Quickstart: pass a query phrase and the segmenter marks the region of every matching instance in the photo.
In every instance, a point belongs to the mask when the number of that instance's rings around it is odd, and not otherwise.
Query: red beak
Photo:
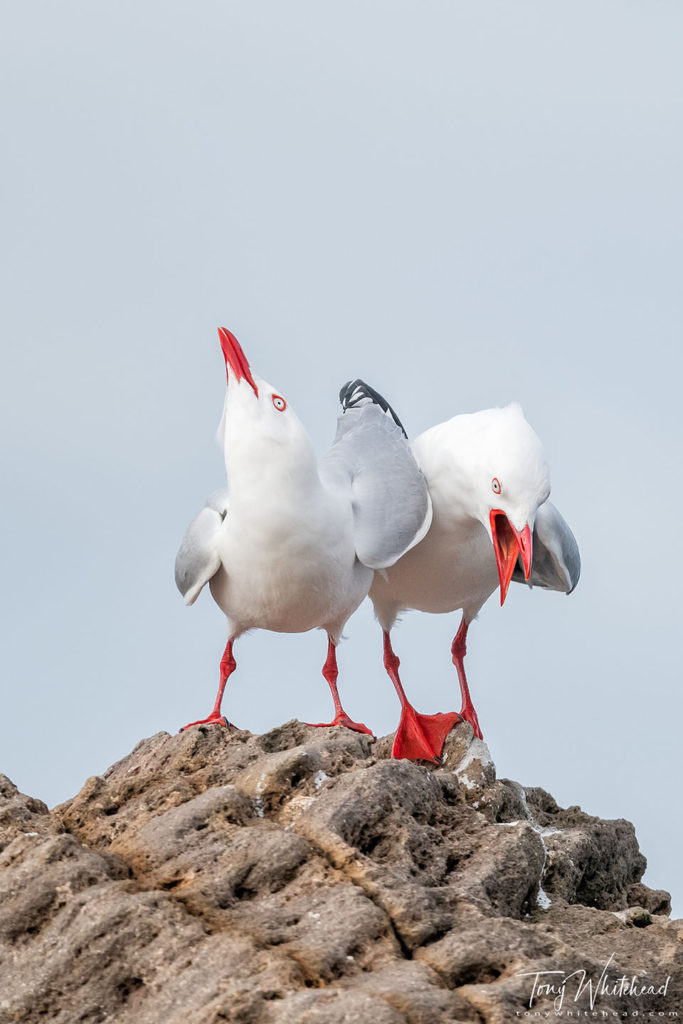
[[[501,599],[501,607],[505,600],[510,582],[518,557],[521,557],[525,578],[529,579],[532,561],[532,537],[530,528],[527,524],[520,533],[510,522],[506,514],[501,510],[493,509],[490,513],[490,522],[500,583]]]
[[[223,327],[219,327],[218,332],[221,346],[226,362],[226,371],[229,380],[228,366],[232,370],[237,381],[245,379],[252,388],[258,398],[258,389],[251,372],[248,361],[237,339],[230,331]]]

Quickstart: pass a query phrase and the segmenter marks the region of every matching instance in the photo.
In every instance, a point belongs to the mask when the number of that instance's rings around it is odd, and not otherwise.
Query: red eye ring
[[[271,397],[272,402],[275,408],[279,411],[283,411],[287,408],[287,404],[285,399],[281,396],[274,393]]]
[[[493,477],[491,485],[494,493],[499,494],[501,493],[501,486],[500,482],[497,477]]]

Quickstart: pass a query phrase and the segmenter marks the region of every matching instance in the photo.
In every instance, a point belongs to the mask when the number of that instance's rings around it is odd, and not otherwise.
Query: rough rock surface
[[[552,1011],[563,976],[584,971],[566,981],[560,1012],[591,1011],[589,980],[596,1010],[627,1014],[683,1010],[683,923],[668,920],[669,897],[640,883],[645,866],[631,823],[596,819],[573,807],[563,811],[545,791],[498,779],[485,746],[463,722],[449,735],[441,767],[390,760],[391,737],[376,741],[344,729],[316,729],[292,722],[261,736],[202,725],[175,736],[162,733],[142,741],[133,752],[52,813],[0,775],[0,1022],[162,1024],[507,1024],[529,1012]],[[554,992],[539,991],[538,982],[558,986]]]

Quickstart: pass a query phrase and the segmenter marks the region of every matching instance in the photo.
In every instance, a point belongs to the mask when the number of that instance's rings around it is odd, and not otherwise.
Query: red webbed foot
[[[337,726],[342,726],[357,732],[373,736],[373,733],[364,724],[354,722],[343,712],[336,715],[335,719],[328,723],[303,723],[310,727],[323,728]]]
[[[179,732],[185,731],[193,726],[198,725],[217,724],[226,728],[233,727],[229,722],[225,716],[214,712],[206,718],[189,723],[181,728]]]
[[[439,763],[441,753],[446,737],[451,730],[462,718],[456,713],[439,713],[432,715],[424,715],[417,713],[411,705],[407,704],[402,707],[401,718],[392,749],[392,757],[399,759],[426,760]]]

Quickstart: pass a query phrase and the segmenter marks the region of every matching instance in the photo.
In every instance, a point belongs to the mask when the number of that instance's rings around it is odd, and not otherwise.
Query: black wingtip
[[[339,398],[344,412],[361,404],[365,398],[379,406],[383,412],[389,415],[407,438],[406,431],[394,410],[383,396],[361,379],[356,379],[347,383],[340,389]]]

